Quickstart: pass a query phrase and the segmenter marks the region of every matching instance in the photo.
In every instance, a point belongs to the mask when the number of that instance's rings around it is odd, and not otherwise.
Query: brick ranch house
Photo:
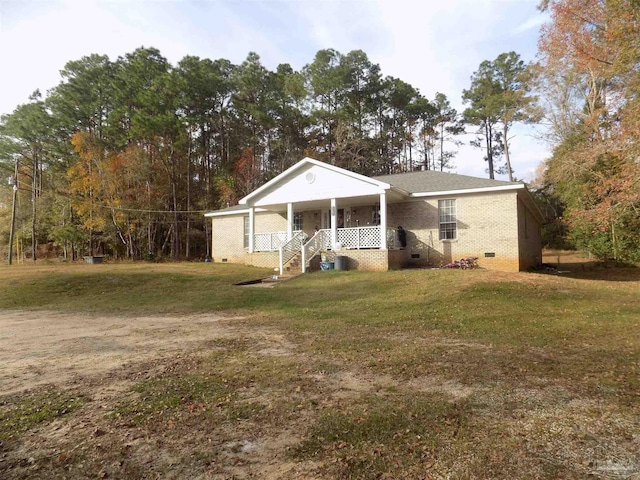
[[[478,257],[478,264],[483,268],[507,271],[523,270],[541,264],[541,247],[540,226],[543,219],[524,183],[492,180],[434,171],[424,171],[369,177],[309,158],[305,158],[240,200],[238,205],[205,214],[212,219],[212,261],[286,269],[289,264],[300,264],[302,271],[319,267],[320,256],[344,255],[347,269],[384,270],[414,266],[439,265],[467,257]],[[405,247],[401,245],[400,236],[405,236]],[[406,232],[398,236],[399,225]]]

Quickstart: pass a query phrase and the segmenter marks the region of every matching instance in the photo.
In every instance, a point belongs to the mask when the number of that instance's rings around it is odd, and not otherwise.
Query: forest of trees
[[[369,176],[421,169],[449,170],[464,124],[444,94],[438,92],[430,102],[417,89],[399,79],[383,75],[361,50],[344,55],[333,50],[319,50],[313,61],[297,73],[287,63],[270,72],[253,52],[239,66],[222,59],[214,61],[188,56],[173,66],[154,48],[140,48],[114,61],[96,54],[66,64],[61,73],[62,81],[42,98],[39,91],[0,122],[0,166],[6,177],[17,171],[17,217],[16,242],[23,255],[37,259],[39,246],[60,249],[65,257],[97,251],[134,259],[154,257],[197,258],[207,254],[207,226],[202,213],[230,205],[307,155]],[[11,188],[4,187],[1,204],[3,246],[8,244]]]
[[[50,250],[67,258],[90,253],[106,253],[122,258],[203,258],[208,252],[208,234],[203,212],[226,207],[307,155],[369,176],[422,169],[450,170],[461,133],[476,133],[472,144],[482,150],[488,173],[514,174],[509,150],[513,123],[546,122],[552,152],[534,185],[542,208],[549,218],[544,240],[551,246],[578,246],[600,257],[640,263],[640,141],[640,9],[638,0],[543,0],[539,8],[549,12],[552,20],[542,28],[538,63],[526,66],[515,52],[502,53],[495,60],[482,62],[470,78],[470,88],[462,92],[465,111],[458,113],[444,94],[437,92],[431,100],[403,80],[387,76],[361,51],[320,50],[309,64],[297,71],[285,63],[270,72],[253,52],[240,64],[187,56],[173,66],[154,48],[140,48],[113,61],[99,54],[66,63],[61,73],[61,82],[43,96],[38,91],[0,121],[0,175],[13,178],[17,194],[4,181],[0,186],[0,252],[7,253],[12,206],[16,203],[15,246],[22,257],[34,259]]]

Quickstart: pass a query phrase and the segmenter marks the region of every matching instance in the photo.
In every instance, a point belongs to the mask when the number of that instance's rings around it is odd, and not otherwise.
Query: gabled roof
[[[261,197],[263,193],[269,190],[276,185],[284,183],[286,180],[297,172],[311,165],[314,165],[330,171],[335,172],[350,178],[375,186],[382,190],[387,190],[391,188],[389,184],[379,180],[369,177],[323,162],[307,157],[306,157],[244,197],[239,200],[239,204],[244,205],[250,203],[250,200]]]
[[[347,178],[357,181],[352,185],[368,185],[378,191],[392,192],[398,198],[412,198],[478,193],[508,190],[522,190],[528,193],[524,183],[488,179],[429,170],[369,177],[307,157],[298,162],[240,200],[238,205],[206,214],[206,216],[219,216],[237,214],[248,211],[251,206],[271,195],[284,185],[312,169],[322,169],[317,171],[333,172],[342,176],[332,178]],[[291,200],[280,198],[274,205]],[[339,193],[350,195],[354,193],[347,190]],[[312,175],[311,184],[316,176]],[[307,188],[306,182],[301,188]],[[259,206],[257,211],[263,211]],[[334,195],[337,192],[328,192]]]
[[[520,182],[512,182],[474,177],[463,175],[428,170],[426,171],[420,171],[379,176],[373,177],[375,179],[388,184],[412,194],[420,194],[452,192],[456,192],[466,190],[472,190],[524,188],[524,184]]]

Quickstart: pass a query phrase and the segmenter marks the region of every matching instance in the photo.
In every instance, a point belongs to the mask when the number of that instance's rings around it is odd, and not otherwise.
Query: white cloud
[[[534,29],[537,30],[549,19],[548,14],[544,13],[541,13],[537,15],[530,18],[519,25],[514,29],[514,33],[518,34],[526,32]]]

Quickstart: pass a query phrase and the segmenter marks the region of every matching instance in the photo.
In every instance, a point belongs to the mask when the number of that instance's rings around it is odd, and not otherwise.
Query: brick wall
[[[279,213],[273,212],[261,212],[255,214],[255,233],[264,233],[280,231],[287,231],[287,225],[286,212]]]
[[[412,264],[409,250],[388,250],[388,268],[391,270],[395,270],[400,269]]]
[[[310,239],[315,233],[315,227],[317,226],[318,229],[321,229],[321,210],[312,210],[308,211],[303,211],[303,230]]]
[[[217,217],[212,217],[212,260],[216,262],[222,262],[225,258],[228,263],[245,263],[248,249],[244,247],[244,217],[249,215],[248,214],[229,215]],[[255,216],[255,233],[264,233],[278,231],[287,231],[286,213],[262,212],[258,212]]]
[[[244,258],[246,251],[243,245],[244,240],[243,231],[243,219],[244,215],[227,215],[229,216],[212,217],[212,261],[217,262],[226,261],[232,263],[244,263]]]
[[[478,257],[478,264],[487,269],[518,271],[539,263],[541,254],[539,224],[516,190],[490,193],[459,195],[439,199],[456,199],[457,237],[453,240],[439,240],[439,225],[438,198],[418,199],[403,203],[388,204],[388,226],[395,229],[399,224],[407,231],[407,249],[402,251],[360,250],[344,250],[340,252],[349,258],[348,269],[384,270],[406,266],[440,265],[469,256]],[[243,214],[213,218],[212,250],[214,262],[225,258],[230,262],[245,263],[274,268],[278,265],[277,251],[270,254],[258,253],[247,258],[247,250],[243,245]],[[256,213],[256,233],[287,230],[286,213],[266,213]],[[373,205],[352,207],[350,224],[354,227],[356,218],[361,227],[370,223]],[[321,214],[319,210],[303,211],[303,228],[310,237],[316,225],[320,226]]]
[[[247,253],[244,258],[245,263],[248,265],[267,268],[279,268],[279,254],[278,250],[273,252],[255,252],[251,254]]]
[[[342,255],[347,257],[347,270],[383,271],[389,270],[389,263],[388,250],[369,249],[367,250],[342,250],[334,252],[338,255]]]
[[[389,204],[389,226],[396,227],[400,224],[407,232],[407,247],[411,254],[420,255],[420,259],[411,259],[416,265],[427,264],[438,265],[469,256],[478,257],[479,265],[485,268],[510,271],[518,271],[520,266],[519,258],[517,194],[513,191],[480,194],[470,194],[439,198],[440,199],[456,199],[457,236],[455,240],[439,240],[439,225],[438,198],[431,198],[400,204]],[[485,253],[494,254],[494,257],[485,257]]]
[[[364,205],[352,207],[348,215],[349,225],[345,225],[351,227],[362,226],[360,227],[376,225],[373,222],[374,205]]]

